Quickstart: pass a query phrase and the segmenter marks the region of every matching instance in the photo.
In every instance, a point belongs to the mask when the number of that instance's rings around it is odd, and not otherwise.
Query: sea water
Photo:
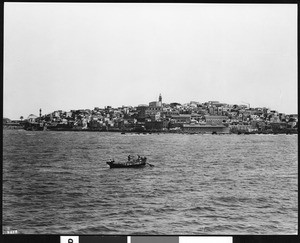
[[[127,134],[103,132],[67,132],[3,130],[3,230],[11,229],[23,234],[88,234],[107,235],[111,234],[134,235],[172,235],[281,234],[296,234],[298,230],[298,135],[198,135],[176,134]],[[146,156],[148,162],[155,167],[110,169],[106,162],[112,159],[119,162],[126,161],[129,154],[136,156]]]

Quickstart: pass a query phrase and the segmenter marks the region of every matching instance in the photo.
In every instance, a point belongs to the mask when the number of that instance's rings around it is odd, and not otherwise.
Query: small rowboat
[[[114,161],[106,162],[110,167],[111,168],[134,168],[143,167],[147,164],[146,163],[147,158],[145,157],[139,159],[135,159],[125,162],[116,162]]]

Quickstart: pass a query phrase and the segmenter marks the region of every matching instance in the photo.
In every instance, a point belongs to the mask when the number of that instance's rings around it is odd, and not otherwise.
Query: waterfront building
[[[3,129],[23,129],[23,125],[21,124],[24,123],[20,120],[11,120],[7,118],[3,118]]]
[[[236,133],[240,132],[243,133],[249,132],[253,132],[259,130],[254,126],[259,126],[255,124],[248,125],[250,124],[238,124],[236,125],[230,125],[229,127],[231,132]]]
[[[218,101],[208,101],[208,103],[207,101],[208,105],[215,105],[221,103]]]
[[[32,123],[36,122],[36,121],[38,117],[36,115],[32,114],[30,114],[27,119],[28,122]]]
[[[182,108],[182,105],[176,102],[172,102],[171,104],[170,102],[170,107],[175,109],[179,109]]]
[[[298,114],[291,114],[290,113],[289,118],[294,118],[297,122],[298,120]]]
[[[276,123],[280,122],[279,116],[274,116],[270,118],[270,122]]]
[[[225,121],[226,123],[227,117],[225,116],[216,116],[206,115],[204,116],[207,124],[210,125],[222,125]]]
[[[56,111],[52,112],[52,118],[59,118],[60,116],[60,111]]]
[[[72,117],[72,112],[70,111],[68,112],[66,112],[65,115],[67,117]]]
[[[200,106],[197,110],[197,114],[198,113],[202,115],[206,115],[209,114],[208,110],[204,107],[201,108]]]
[[[213,134],[211,133],[220,134],[226,134],[230,133],[230,128],[223,125],[211,125],[193,124],[183,124],[183,132],[186,133],[190,133],[209,134]]]
[[[223,115],[223,110],[224,112],[223,107],[224,106],[221,106],[217,107],[217,115]]]
[[[10,123],[12,121],[8,118],[3,118],[3,124]]]
[[[209,114],[212,115],[218,115],[218,107],[217,107],[213,105],[214,106],[210,106],[209,109]]]
[[[154,120],[156,121],[150,120],[146,120],[145,122],[145,126],[146,130],[152,131],[154,130],[159,131],[163,130],[164,127],[166,127],[166,122],[164,121],[160,121]]]
[[[198,107],[199,103],[199,102],[194,101],[190,101],[190,105],[189,103],[190,108],[194,108]]]
[[[167,118],[171,118],[173,115],[177,116],[175,115],[179,115],[179,111],[175,109],[169,108],[163,108],[162,114]]]
[[[272,115],[277,115],[279,113],[275,110],[270,110],[270,113],[274,114]]]
[[[148,108],[148,106],[146,105],[140,105],[137,107],[136,108],[138,112],[138,118],[141,119],[145,119],[146,117],[146,111]]]
[[[192,113],[191,116],[191,122],[197,122],[197,123],[202,120],[202,117],[204,117],[200,114],[196,113]]]
[[[189,114],[181,114],[177,115],[172,115],[171,118],[173,122],[173,123],[178,124],[190,123],[191,121],[191,115]]]
[[[245,109],[249,107],[246,105],[239,105],[239,109]]]
[[[282,132],[286,132],[287,127],[288,129],[288,124],[283,122],[270,122],[270,124],[272,131],[278,133]]]
[[[88,125],[90,129],[95,130],[101,130],[102,126],[103,123],[97,120],[94,119],[90,121]]]

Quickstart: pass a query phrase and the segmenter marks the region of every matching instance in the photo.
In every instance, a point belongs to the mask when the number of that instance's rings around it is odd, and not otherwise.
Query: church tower
[[[162,102],[162,97],[160,93],[159,98],[159,102]]]

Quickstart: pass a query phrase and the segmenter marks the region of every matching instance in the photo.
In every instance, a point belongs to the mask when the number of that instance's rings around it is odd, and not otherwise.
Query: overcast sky
[[[205,102],[211,100],[234,104],[250,103],[251,107],[267,107],[286,113],[297,113],[297,4],[242,4],[238,5],[228,4],[131,4],[36,3],[4,3],[4,89],[3,116],[17,120],[22,114],[25,118],[31,113],[38,115],[40,107],[43,114],[59,110],[66,110],[109,106],[118,107],[124,105],[135,106],[157,100],[160,92],[165,103],[177,102],[184,103],[191,101]]]

